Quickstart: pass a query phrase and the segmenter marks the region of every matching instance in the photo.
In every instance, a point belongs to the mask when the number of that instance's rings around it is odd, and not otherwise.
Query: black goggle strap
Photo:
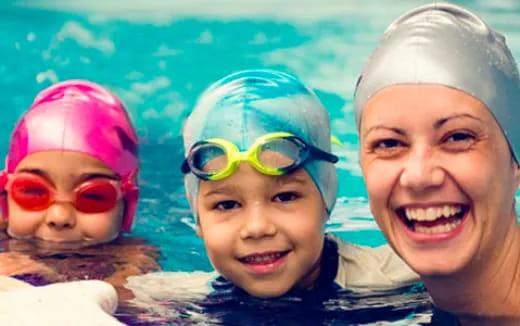
[[[312,146],[309,145],[309,157],[310,159],[321,160],[333,163],[337,163],[340,159],[335,155],[322,150],[316,147]]]

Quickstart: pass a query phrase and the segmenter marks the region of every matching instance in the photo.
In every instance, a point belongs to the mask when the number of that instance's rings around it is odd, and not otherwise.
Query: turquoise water
[[[305,1],[235,1],[218,2],[197,0],[184,3],[173,1],[122,1],[28,1],[5,1],[0,4],[0,108],[2,112],[0,123],[0,156],[6,152],[9,134],[15,122],[38,91],[54,82],[72,78],[90,79],[106,86],[123,99],[135,121],[142,144],[142,196],[133,233],[160,247],[163,255],[161,265],[166,270],[211,270],[201,242],[193,231],[193,223],[184,194],[179,166],[183,154],[179,135],[183,119],[187,116],[199,93],[213,81],[231,72],[248,68],[269,67],[294,73],[314,88],[328,109],[332,120],[332,131],[345,145],[334,149],[339,156],[340,196],[335,210],[328,224],[328,230],[351,242],[376,246],[385,242],[370,214],[358,163],[356,135],[351,103],[354,84],[363,63],[387,25],[406,10],[429,1],[330,0],[317,2]],[[516,0],[480,1],[453,1],[475,11],[491,25],[505,34],[514,56],[520,60],[520,3]]]
[[[247,6],[238,1],[225,1],[217,8],[208,1],[195,1],[190,4],[176,4],[169,1],[127,1],[123,7],[98,1],[7,1],[0,4],[0,54],[0,81],[2,118],[0,122],[0,153],[5,153],[9,134],[15,122],[39,90],[57,81],[73,78],[87,78],[107,86],[123,99],[131,113],[142,142],[142,197],[134,230],[135,235],[142,236],[162,248],[164,259],[161,263],[168,270],[209,270],[210,266],[204,255],[202,243],[193,233],[193,224],[183,192],[181,175],[178,166],[182,155],[179,135],[183,118],[187,116],[199,93],[213,81],[231,72],[246,68],[269,67],[295,73],[315,89],[330,112],[333,133],[345,143],[334,150],[339,156],[340,195],[337,206],[328,224],[329,230],[352,242],[371,245],[382,244],[384,240],[371,217],[357,159],[357,143],[351,105],[352,92],[358,72],[386,26],[406,10],[426,1],[399,1],[363,1],[363,7],[357,1],[293,2],[277,2],[249,1]],[[520,59],[520,2],[513,0],[496,1],[455,1],[479,13],[490,25],[504,32],[515,57]]]

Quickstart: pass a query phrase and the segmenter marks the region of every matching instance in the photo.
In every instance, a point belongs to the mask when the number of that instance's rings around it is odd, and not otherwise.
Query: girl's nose
[[[65,202],[55,202],[47,209],[45,222],[47,225],[49,227],[57,230],[70,229],[74,228],[76,223],[75,209],[71,203]]]

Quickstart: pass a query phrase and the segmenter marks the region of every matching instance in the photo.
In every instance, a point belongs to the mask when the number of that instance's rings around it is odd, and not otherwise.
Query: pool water
[[[251,68],[274,68],[296,74],[317,92],[330,113],[333,134],[343,142],[343,146],[334,147],[334,153],[340,156],[339,168],[340,186],[338,203],[326,227],[347,241],[374,246],[386,242],[371,216],[358,162],[356,133],[352,109],[352,96],[357,74],[387,25],[406,10],[430,1],[389,1],[367,0],[361,2],[353,0],[301,1],[223,1],[217,5],[212,1],[195,0],[188,2],[162,0],[113,2],[107,1],[25,0],[0,3],[0,85],[2,118],[0,122],[0,153],[6,152],[10,132],[16,120],[29,105],[37,92],[55,82],[73,78],[90,79],[108,87],[125,102],[136,125],[142,143],[141,198],[133,234],[161,248],[162,257],[160,263],[164,270],[180,271],[211,270],[202,242],[194,233],[194,225],[184,193],[179,164],[183,157],[180,135],[183,120],[193,106],[199,93],[213,81],[234,71]],[[517,0],[479,1],[454,1],[475,11],[492,26],[504,33],[515,57],[520,60],[520,4]]]

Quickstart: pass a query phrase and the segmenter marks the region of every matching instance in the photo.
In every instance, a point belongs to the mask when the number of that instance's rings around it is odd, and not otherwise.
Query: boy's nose
[[[75,209],[71,203],[65,202],[56,202],[51,205],[47,210],[45,222],[48,227],[58,230],[66,229],[70,229],[74,227],[76,223]]]
[[[272,222],[268,211],[260,206],[249,207],[244,217],[244,222],[240,231],[240,235],[243,240],[250,238],[250,239],[266,237],[267,236],[272,236],[276,234],[276,226]]]

